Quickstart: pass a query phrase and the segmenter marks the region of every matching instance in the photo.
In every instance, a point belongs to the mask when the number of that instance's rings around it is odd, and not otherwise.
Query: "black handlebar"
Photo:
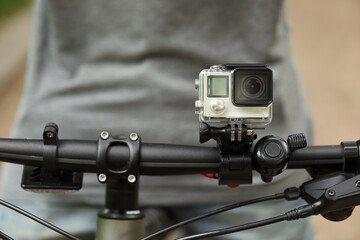
[[[221,160],[219,148],[213,147],[205,147],[163,144],[143,143],[141,145],[139,161],[140,174],[145,175],[170,175],[207,173],[218,172]],[[343,170],[347,157],[346,147],[343,143],[339,145],[327,146],[311,146],[294,151],[291,156],[287,169],[312,168],[328,168],[336,170]],[[96,172],[96,165],[98,142],[86,140],[58,140],[57,147],[57,166],[59,169],[83,172]],[[0,161],[31,166],[36,166],[41,167],[43,163],[43,154],[44,144],[42,140],[12,139],[0,139]],[[118,145],[109,147],[107,155],[107,160],[111,169],[118,170],[123,169],[129,158],[129,149],[124,146]],[[352,161],[359,161],[359,150],[355,160],[354,156]]]
[[[329,175],[325,172],[312,180],[303,184],[296,192],[296,198],[301,197],[309,203],[306,214],[299,214],[301,208],[294,210],[297,214],[294,219],[302,218],[315,214],[323,214],[328,219],[337,221],[345,219],[351,215],[353,207],[360,204],[359,177],[354,175],[359,174],[360,164],[359,148],[360,142],[343,142],[339,145],[327,146],[305,146],[302,135],[291,135],[287,142],[279,137],[267,136],[259,140],[254,147],[236,152],[228,152],[220,147],[207,147],[164,144],[142,143],[136,134],[135,138],[128,137],[115,139],[107,132],[96,141],[82,140],[58,140],[56,131],[44,131],[43,140],[11,139],[0,139],[0,161],[25,165],[23,174],[22,187],[29,190],[42,191],[54,190],[67,191],[79,190],[82,185],[82,172],[88,172],[97,173],[99,182],[106,183],[106,194],[105,209],[99,213],[99,217],[106,219],[142,219],[138,204],[139,181],[137,181],[138,175],[177,175],[211,173],[217,173],[219,184],[235,184],[252,183],[252,170],[258,170],[264,182],[271,181],[272,177],[281,173],[285,168],[292,169],[304,168],[313,170],[316,175],[325,169],[335,174]],[[136,214],[126,214],[135,210]]]
[[[344,150],[341,144],[339,145],[317,146],[310,146],[296,151],[292,153],[291,158],[289,162],[289,168],[308,168],[323,167],[337,169],[341,170],[343,166],[345,157],[344,156]]]

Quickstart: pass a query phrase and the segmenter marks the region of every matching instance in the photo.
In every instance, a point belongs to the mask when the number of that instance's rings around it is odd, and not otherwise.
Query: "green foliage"
[[[0,0],[0,20],[2,20],[13,13],[20,8],[32,2],[31,0]]]

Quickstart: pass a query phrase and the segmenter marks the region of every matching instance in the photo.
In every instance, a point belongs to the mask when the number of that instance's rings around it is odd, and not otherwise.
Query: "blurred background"
[[[293,46],[300,73],[304,81],[307,94],[313,115],[316,134],[316,144],[337,144],[344,140],[355,140],[360,139],[360,84],[358,70],[360,63],[360,1],[356,0],[338,1],[317,0],[319,1],[304,0],[302,1],[287,1],[288,13],[292,30]],[[22,93],[28,43],[31,29],[32,13],[32,0],[1,0],[0,5],[0,114],[1,118],[0,131],[0,137],[8,137],[18,104]],[[358,226],[360,219],[360,210],[355,210],[351,218],[340,223],[333,223],[325,220],[320,217],[316,217],[317,231],[316,239],[321,240],[325,239],[330,240],[340,239],[345,240],[359,239],[360,233]]]

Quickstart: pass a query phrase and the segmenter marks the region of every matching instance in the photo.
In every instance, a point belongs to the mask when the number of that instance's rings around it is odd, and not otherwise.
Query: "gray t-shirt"
[[[12,138],[40,138],[45,122],[56,122],[60,127],[60,138],[97,139],[101,131],[106,129],[115,134],[137,132],[142,136],[142,142],[154,142],[198,145],[198,119],[194,112],[194,102],[197,97],[193,81],[206,63],[266,63],[274,72],[274,104],[273,121],[266,130],[258,132],[260,136],[271,133],[286,138],[288,134],[303,132],[311,139],[311,123],[307,102],[292,58],[289,37],[289,29],[285,14],[283,1],[260,1],[254,0],[240,1],[198,0],[194,1],[176,0],[161,0],[67,1],[45,0],[36,2],[35,24],[29,58],[25,91],[13,130]],[[146,205],[200,204],[228,202],[280,191],[289,186],[298,185],[307,177],[306,173],[289,171],[274,179],[273,184],[263,184],[257,177],[254,185],[240,187],[235,189],[217,185],[217,181],[208,179],[201,176],[141,177],[140,202]],[[73,202],[102,204],[104,189],[98,182],[94,174],[86,174],[83,189],[78,193],[60,196],[29,193],[21,190],[20,181],[22,167],[5,164],[3,174],[2,197],[11,200],[30,199],[34,201]]]

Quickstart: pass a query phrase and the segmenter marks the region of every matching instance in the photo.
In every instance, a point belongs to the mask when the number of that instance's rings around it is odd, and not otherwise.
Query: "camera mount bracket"
[[[237,152],[244,151],[250,149],[254,141],[257,137],[256,133],[245,125],[240,121],[232,121],[229,125],[225,127],[217,128],[210,126],[206,123],[200,122],[199,128],[200,138],[200,143],[204,143],[210,140],[210,139],[214,139],[217,143],[220,149],[226,151],[230,151]]]
[[[251,148],[254,140],[257,136],[252,129],[250,129],[240,121],[236,120],[232,120],[230,125],[222,128],[218,128],[212,127],[205,123],[201,122],[199,126],[200,138],[201,143],[207,142],[208,140],[213,139],[217,142],[218,147],[220,150],[221,166],[219,170],[219,175],[218,179],[220,185],[247,184],[252,184],[251,152]]]
[[[242,121],[237,119],[234,119],[230,121],[230,126],[231,128],[230,137],[231,135],[230,139],[231,141],[235,141],[235,131],[237,126],[237,141],[241,142],[242,138]]]

